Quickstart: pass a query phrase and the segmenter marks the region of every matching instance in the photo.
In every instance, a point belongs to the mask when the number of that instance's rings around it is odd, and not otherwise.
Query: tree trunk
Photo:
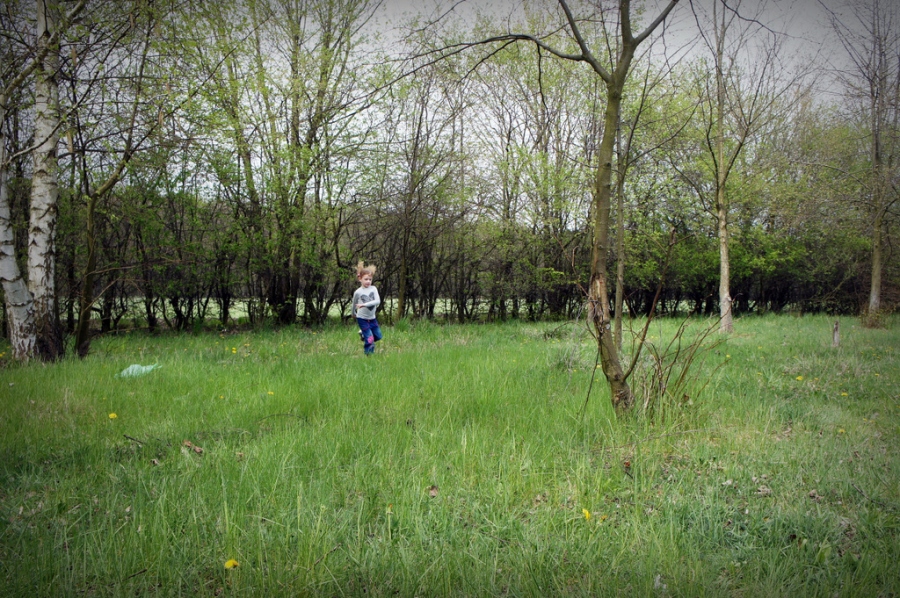
[[[732,299],[730,295],[730,269],[729,246],[727,224],[727,210],[722,197],[721,204],[717,199],[718,236],[720,260],[720,276],[719,293],[720,315],[720,332],[728,334],[733,332]],[[718,194],[724,195],[724,190],[719,190]]]
[[[75,348],[79,357],[83,358],[88,355],[90,348],[90,325],[92,312],[96,265],[97,263],[95,229],[95,222],[94,218],[97,200],[95,196],[88,197],[87,215],[86,238],[88,249],[88,257],[82,287],[79,310],[79,317],[76,332]]]
[[[882,264],[883,220],[883,213],[879,210],[876,214],[873,233],[872,260],[871,280],[870,291],[868,306],[868,316],[873,317],[877,315],[881,308]]]
[[[398,283],[397,304],[397,309],[398,319],[403,319],[406,315],[407,309],[408,277],[408,257],[405,239],[401,248],[400,257],[400,263]]]
[[[733,332],[732,298],[730,294],[730,272],[728,226],[728,208],[725,187],[728,172],[725,162],[725,85],[723,68],[726,21],[726,16],[723,10],[721,30],[716,16],[717,0],[713,5],[714,22],[716,29],[716,92],[717,96],[715,149],[716,159],[716,200],[717,232],[719,244],[720,266],[719,300],[720,308],[720,333],[729,334]]]
[[[620,131],[617,131],[617,163],[619,170],[616,182],[617,209],[616,266],[615,309],[615,338],[617,349],[621,352],[623,341],[624,274],[625,268],[624,250],[625,244],[624,203],[624,157],[621,146],[621,138]]]
[[[2,133],[3,114],[0,114],[0,282],[2,282],[5,298],[12,357],[15,361],[26,362],[35,356],[37,341],[34,325],[32,297],[22,276],[15,257],[14,235],[12,231],[5,143]]]
[[[617,347],[612,334],[608,293],[607,264],[609,253],[609,242],[612,162],[615,149],[623,90],[636,49],[665,19],[677,4],[677,0],[672,0],[653,22],[639,36],[634,36],[631,30],[630,0],[621,0],[619,4],[620,18],[620,42],[613,72],[607,71],[594,57],[581,34],[576,20],[570,10],[566,0],[557,0],[564,12],[573,36],[582,53],[574,59],[587,61],[604,82],[606,87],[607,99],[604,127],[598,154],[598,167],[593,194],[593,235],[590,282],[588,291],[589,313],[596,333],[602,368],[610,388],[612,403],[618,417],[630,411],[634,404],[634,397],[619,359]],[[572,55],[553,52],[558,56],[572,60]]]
[[[57,72],[58,56],[55,48],[49,48],[41,64],[36,71],[35,90],[35,140],[37,145],[33,153],[34,165],[31,193],[28,258],[28,286],[33,302],[35,331],[37,335],[37,356],[46,361],[58,359],[63,353],[62,338],[56,311],[55,264],[55,240],[58,211],[58,167],[57,152],[59,117]],[[37,24],[38,51],[50,44],[53,19],[44,0],[37,0],[38,13]]]
[[[614,78],[607,85],[607,105],[605,123],[599,150],[599,162],[594,191],[594,214],[591,268],[591,280],[589,290],[590,315],[597,338],[602,370],[610,387],[612,403],[618,416],[630,411],[635,401],[619,359],[618,351],[612,332],[608,292],[607,267],[609,244],[612,161],[615,147],[617,125],[620,112],[623,79]]]

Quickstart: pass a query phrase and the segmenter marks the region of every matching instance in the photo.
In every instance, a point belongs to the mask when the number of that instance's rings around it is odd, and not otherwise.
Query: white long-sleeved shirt
[[[352,303],[352,310],[354,317],[371,320],[376,318],[376,311],[381,302],[379,294],[375,286],[371,285],[367,288],[363,287],[358,288],[354,293]],[[358,304],[363,304],[363,308],[357,309]]]

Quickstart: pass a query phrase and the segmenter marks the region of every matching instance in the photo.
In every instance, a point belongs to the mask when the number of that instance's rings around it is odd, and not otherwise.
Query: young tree
[[[779,117],[778,110],[787,107],[791,89],[800,81],[801,75],[790,75],[781,63],[782,37],[759,22],[760,14],[742,14],[742,3],[712,0],[712,13],[706,26],[700,4],[693,4],[702,40],[711,57],[712,76],[705,60],[698,62],[698,90],[705,137],[702,146],[711,183],[691,177],[686,171],[681,170],[715,219],[719,250],[719,289],[720,333],[733,332],[733,299],[731,291],[731,271],[728,182],[743,152],[762,128]],[[756,13],[761,13],[764,4],[753,7]]]
[[[593,186],[592,226],[593,234],[588,298],[590,309],[589,315],[596,335],[602,369],[610,388],[612,402],[617,414],[622,415],[630,411],[634,404],[634,397],[621,364],[611,326],[607,264],[610,248],[611,209],[613,160],[623,95],[637,48],[662,24],[677,4],[677,0],[670,1],[650,23],[636,36],[632,29],[631,0],[618,0],[613,10],[601,5],[592,19],[577,19],[565,0],[557,0],[564,16],[570,43],[574,43],[575,51],[566,51],[549,44],[545,38],[530,34],[508,34],[495,37],[492,41],[530,41],[541,49],[561,59],[586,63],[604,83],[606,104],[603,131],[597,153],[596,175]],[[602,61],[582,33],[582,25],[594,22],[601,23],[605,37],[601,42],[607,53]]]
[[[835,74],[844,88],[848,100],[846,107],[864,135],[867,147],[867,172],[860,173],[859,180],[863,183],[865,195],[862,199],[871,220],[871,278],[866,321],[874,325],[882,306],[881,290],[884,265],[884,249],[889,215],[900,199],[897,180],[900,169],[900,7],[889,0],[857,0],[844,5],[853,16],[845,17],[836,12],[830,12],[831,25],[849,60],[847,68],[835,64]]]

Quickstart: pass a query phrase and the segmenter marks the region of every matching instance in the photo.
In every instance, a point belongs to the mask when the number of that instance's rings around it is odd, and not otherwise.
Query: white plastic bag
[[[147,365],[133,364],[115,376],[118,378],[124,378],[141,376],[148,373],[161,366],[157,364]]]

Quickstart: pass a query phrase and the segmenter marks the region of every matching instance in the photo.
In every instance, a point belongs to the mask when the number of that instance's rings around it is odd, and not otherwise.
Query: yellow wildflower
[[[227,569],[231,569],[236,568],[239,566],[239,562],[234,559],[230,559],[225,562],[224,567]]]
[[[798,381],[802,381],[804,379],[802,375],[801,376],[797,376],[796,379]]]
[[[585,519],[589,521],[591,517],[591,513],[586,509],[582,509],[583,514]]]
[[[108,415],[109,419],[115,419],[117,418],[117,414],[115,413],[111,413]]]

